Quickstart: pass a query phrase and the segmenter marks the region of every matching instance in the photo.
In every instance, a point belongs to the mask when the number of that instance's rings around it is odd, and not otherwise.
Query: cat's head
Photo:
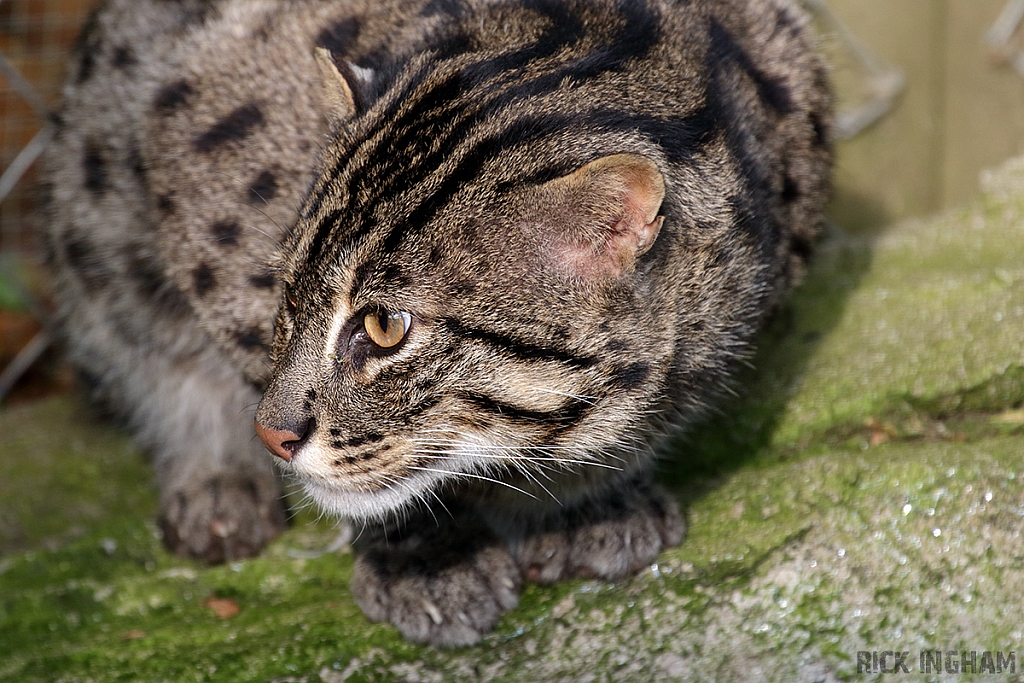
[[[429,97],[445,88],[454,71],[433,73],[401,100],[385,98],[335,139],[294,232],[281,269],[286,285],[274,341],[275,372],[257,412],[259,434],[323,509],[351,518],[380,518],[419,501],[429,502],[449,486],[491,485],[514,496],[552,497],[563,473],[583,482],[649,457],[636,433],[662,399],[677,323],[658,286],[658,238],[664,219],[666,183],[657,149],[638,136],[586,130],[543,110],[525,114],[506,110],[491,119],[458,102]]]

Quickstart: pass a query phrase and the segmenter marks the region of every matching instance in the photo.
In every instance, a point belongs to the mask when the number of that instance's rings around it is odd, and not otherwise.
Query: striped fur
[[[96,396],[124,413],[158,461],[163,527],[172,550],[216,560],[254,553],[282,528],[269,461],[247,440],[253,417],[263,426],[302,438],[283,467],[322,508],[368,527],[353,589],[367,615],[394,623],[413,640],[451,644],[473,642],[513,603],[522,577],[546,582],[572,573],[614,577],[633,571],[683,534],[676,508],[649,482],[654,454],[666,433],[699,420],[721,392],[767,316],[801,271],[821,221],[830,161],[828,92],[802,12],[789,0],[108,0],[85,33],[65,91],[56,141],[44,160],[49,252],[70,355]],[[467,547],[429,580],[399,570],[425,539]],[[367,342],[364,317],[406,312],[412,321],[403,340],[387,350]],[[424,590],[436,598],[432,609],[409,601]]]

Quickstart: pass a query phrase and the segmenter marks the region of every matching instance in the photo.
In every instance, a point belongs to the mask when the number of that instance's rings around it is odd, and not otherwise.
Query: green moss
[[[0,554],[41,546],[56,546],[104,523],[140,514],[153,514],[156,499],[152,485],[153,473],[146,460],[126,435],[101,424],[77,401],[61,398],[34,405],[0,411],[0,432],[5,440],[0,455],[0,467],[4,472],[0,484]]]

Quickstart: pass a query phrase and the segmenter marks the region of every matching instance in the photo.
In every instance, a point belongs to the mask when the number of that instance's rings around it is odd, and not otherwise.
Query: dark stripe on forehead
[[[574,368],[588,368],[599,362],[594,357],[577,355],[568,350],[541,346],[522,340],[508,334],[467,326],[451,318],[440,321],[442,325],[459,338],[481,342],[518,360],[530,362],[539,361],[559,362]]]
[[[358,150],[380,131],[381,125],[367,126],[362,135],[354,139],[348,146],[350,151],[312,190],[311,197],[302,215],[309,220],[318,214],[331,188],[348,167],[349,163],[360,158]],[[401,92],[394,93],[390,103],[377,116],[377,120],[386,126],[388,121],[392,120],[402,107],[408,105],[410,96],[423,82],[436,65],[428,60],[414,73],[402,87]]]
[[[318,261],[323,253],[325,246],[335,227],[342,218],[348,212],[344,209],[335,209],[322,218],[318,224],[314,238],[310,246],[306,259],[307,262],[314,263]]]

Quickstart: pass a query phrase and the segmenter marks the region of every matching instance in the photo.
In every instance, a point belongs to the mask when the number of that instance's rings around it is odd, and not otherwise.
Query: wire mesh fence
[[[47,315],[43,305],[31,292],[37,288],[26,266],[37,261],[34,178],[34,162],[47,144],[50,134],[47,116],[58,100],[70,51],[84,19],[97,0],[0,0],[0,402],[49,347],[52,336],[47,327]],[[67,382],[51,370],[36,373],[31,383],[34,391],[46,393]]]
[[[0,175],[0,252],[28,255],[33,252],[34,236],[31,217],[34,206],[34,193],[32,187],[32,162],[46,142],[45,124],[47,111],[57,102],[64,77],[68,55],[84,18],[98,0],[0,0]]]

